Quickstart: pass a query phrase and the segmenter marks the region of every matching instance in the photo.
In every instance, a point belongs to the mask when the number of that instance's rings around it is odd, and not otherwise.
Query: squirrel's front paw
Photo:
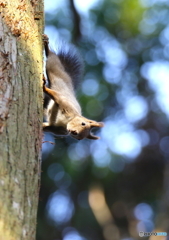
[[[43,41],[48,44],[49,43],[49,39],[47,35],[45,34],[43,34],[42,37]]]
[[[46,79],[44,75],[43,76],[43,87],[44,91],[46,87]]]

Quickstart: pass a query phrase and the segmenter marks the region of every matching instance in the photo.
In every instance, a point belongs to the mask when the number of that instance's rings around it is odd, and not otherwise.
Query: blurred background
[[[77,93],[85,117],[105,123],[105,127],[95,133],[102,138],[96,141],[88,140],[77,141],[71,138],[54,137],[48,133],[44,135],[40,198],[39,205],[37,227],[37,240],[129,240],[140,239],[139,231],[149,232],[153,231],[164,232],[169,232],[169,129],[168,125],[169,111],[169,0],[75,0],[45,1],[46,20],[45,32],[49,37],[51,45],[56,48],[60,40],[66,42],[75,44],[81,53],[85,63],[85,70],[84,79]],[[144,239],[157,239],[153,236]],[[167,237],[157,238],[165,240]]]

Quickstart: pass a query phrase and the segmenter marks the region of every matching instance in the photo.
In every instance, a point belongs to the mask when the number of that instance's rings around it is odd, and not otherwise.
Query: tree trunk
[[[0,0],[0,240],[35,240],[36,221],[39,187],[41,148],[42,136],[42,107],[43,103],[42,96],[42,42],[43,20],[43,5],[42,1],[32,0],[33,1],[19,0]]]

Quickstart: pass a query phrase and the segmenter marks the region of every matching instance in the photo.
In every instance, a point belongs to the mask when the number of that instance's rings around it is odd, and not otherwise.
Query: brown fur
[[[50,97],[49,103],[46,108],[44,112],[47,119],[47,123],[43,123],[43,130],[49,132],[60,135],[69,135],[74,138],[80,140],[85,138],[92,139],[99,139],[99,137],[95,136],[90,132],[93,127],[103,127],[103,123],[90,120],[86,118],[81,115],[81,108],[75,96],[74,88],[72,79],[66,71],[59,58],[56,53],[49,50],[48,44],[48,40],[46,37],[44,41],[47,58],[46,65],[46,70],[49,82],[50,88],[45,85],[45,79],[43,88],[45,93]]]

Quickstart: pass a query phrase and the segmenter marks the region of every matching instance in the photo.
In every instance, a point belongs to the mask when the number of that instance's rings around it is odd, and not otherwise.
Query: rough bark
[[[35,239],[36,219],[38,200],[39,187],[41,148],[42,134],[41,130],[42,120],[42,44],[43,18],[43,5],[42,0],[38,1],[16,0],[0,0],[0,240],[20,240],[22,239],[31,240]]]

